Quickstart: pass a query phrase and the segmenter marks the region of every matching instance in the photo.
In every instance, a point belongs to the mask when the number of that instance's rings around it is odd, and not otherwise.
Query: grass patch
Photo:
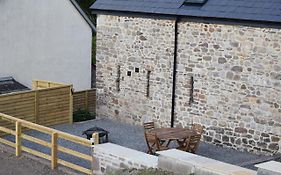
[[[135,169],[129,169],[119,170],[115,172],[110,173],[107,175],[174,175],[174,173],[169,172],[158,169],[148,168],[150,169],[143,169],[139,170]]]

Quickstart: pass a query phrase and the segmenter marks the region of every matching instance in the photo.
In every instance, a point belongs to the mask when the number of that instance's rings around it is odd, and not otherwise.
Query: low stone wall
[[[258,168],[257,174],[260,175],[281,175],[281,164],[280,162],[272,161],[268,161],[270,162],[262,163],[255,166]]]
[[[207,175],[255,175],[258,173],[255,171],[251,170],[230,164],[222,162],[212,159],[185,152],[179,150],[173,149],[174,150],[170,150],[158,152],[159,153],[158,168],[169,171],[173,172],[176,174],[186,174]]]
[[[93,146],[93,174],[107,174],[114,171],[122,169],[130,169],[134,168],[139,169],[153,168],[157,168],[175,173],[176,174],[191,174],[193,173],[197,175],[256,175],[258,172],[251,170],[247,169],[237,166],[218,161],[208,158],[185,152],[174,149],[165,151],[158,152],[159,156],[155,156],[127,148],[111,143],[107,143]]]
[[[115,144],[109,143],[105,143],[107,144],[103,144],[95,145],[93,148],[93,173],[96,174],[104,174],[121,169],[130,168],[142,169],[149,168],[157,168],[158,161],[158,157],[154,156],[138,151],[127,148]]]

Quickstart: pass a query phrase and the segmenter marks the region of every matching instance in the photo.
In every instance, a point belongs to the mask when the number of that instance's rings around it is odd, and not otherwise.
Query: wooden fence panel
[[[70,86],[64,86],[66,87],[62,87],[48,90],[42,90],[38,91],[37,98],[38,102],[37,100],[38,105],[37,112],[39,117],[37,119],[37,123],[41,125],[48,126],[52,125],[65,123],[69,123],[70,115],[69,117],[70,105]]]
[[[76,111],[80,109],[87,109],[89,112],[94,113],[95,113],[96,103],[96,89],[90,89],[90,90],[74,92],[73,97],[73,110]]]
[[[72,122],[72,96],[71,92],[72,86],[70,85],[63,85],[55,83],[45,82],[46,81],[41,82],[37,80],[38,81],[33,81],[34,84],[39,86],[34,86],[35,90],[30,91],[26,92],[22,92],[0,95],[0,112],[10,115],[23,120],[47,126],[59,124]],[[1,120],[0,125],[10,129],[15,129],[13,123]],[[51,87],[42,89],[42,88],[44,84]]]
[[[31,91],[29,92],[14,94],[9,95],[9,94],[4,95],[0,95],[0,112],[11,115],[18,118],[23,119],[30,122],[35,122],[35,116],[34,112],[35,108],[34,102],[35,98],[35,92]],[[7,128],[15,130],[15,124],[2,120],[0,122],[0,126],[4,126]],[[3,133],[0,134],[1,135],[3,135]]]

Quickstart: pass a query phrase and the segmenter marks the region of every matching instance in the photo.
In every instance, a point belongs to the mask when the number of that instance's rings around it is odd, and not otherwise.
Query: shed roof
[[[281,0],[208,0],[205,4],[201,5],[187,4],[183,5],[185,0],[98,0],[90,7],[94,13],[98,13],[102,11],[119,12],[123,12],[142,13],[164,15],[181,16],[194,17],[217,18],[221,19],[244,20],[257,21],[262,22],[266,22],[281,23]]]
[[[20,91],[24,91],[29,90],[29,88],[23,85],[15,80],[14,79],[13,77],[3,77],[1,78],[0,79],[0,94],[4,94],[14,92]]]

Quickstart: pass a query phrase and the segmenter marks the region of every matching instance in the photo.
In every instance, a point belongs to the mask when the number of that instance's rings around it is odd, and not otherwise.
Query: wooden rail
[[[63,152],[87,161],[92,162],[92,156],[67,148],[58,145],[58,139],[60,138],[91,148],[92,142],[89,140],[76,136],[60,131],[47,127],[30,122],[17,118],[1,113],[0,114],[0,120],[4,120],[13,123],[15,127],[15,131],[1,126],[0,131],[4,132],[8,134],[11,134],[15,136],[15,143],[4,139],[0,137],[0,142],[15,148],[15,152],[16,156],[20,156],[23,151],[34,155],[51,161],[51,165],[52,169],[56,169],[59,164],[68,167],[77,171],[82,172],[86,174],[92,174],[91,170],[58,158],[58,151]],[[24,139],[49,148],[51,149],[51,155],[45,154],[27,147],[21,145],[22,139]],[[51,142],[45,141],[25,134],[21,132],[23,127],[34,130],[51,135]],[[98,142],[98,136],[95,135],[95,137]]]
[[[42,89],[49,88],[58,87],[66,85],[66,84],[56,82],[41,80],[33,80],[32,83],[32,88],[33,90]]]

